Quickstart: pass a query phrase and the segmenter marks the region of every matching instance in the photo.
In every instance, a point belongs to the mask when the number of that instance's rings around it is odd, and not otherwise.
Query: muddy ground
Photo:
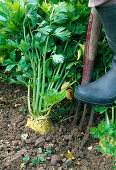
[[[83,131],[81,132],[78,131],[78,124],[74,127],[72,127],[72,119],[73,121],[72,115],[66,114],[62,122],[60,118],[52,120],[54,121],[54,129],[48,134],[43,136],[26,127],[25,126],[28,115],[26,96],[27,96],[27,89],[20,85],[9,85],[5,82],[0,84],[0,170],[17,170],[21,169],[26,170],[67,170],[65,169],[74,170],[113,170],[112,163],[113,165],[113,158],[104,156],[96,149],[97,143],[98,145],[98,140],[94,139],[91,135],[88,140],[84,147],[79,152],[79,147],[83,137],[84,131],[86,128],[87,124],[85,123]],[[39,163],[33,163],[31,159],[37,159],[38,157],[47,159],[43,162]],[[73,154],[74,158],[73,162],[69,159],[64,156],[70,151]],[[100,116],[96,112],[93,125],[101,121]],[[29,162],[28,160],[26,164],[22,164],[24,157],[30,157]],[[46,149],[52,151],[45,156]],[[42,153],[37,149],[42,147]],[[26,138],[24,140],[24,134],[26,134]],[[20,110],[21,106],[23,108],[21,112]],[[19,100],[13,100],[17,98]],[[87,123],[88,115],[86,121]],[[24,97],[21,99],[19,98]]]

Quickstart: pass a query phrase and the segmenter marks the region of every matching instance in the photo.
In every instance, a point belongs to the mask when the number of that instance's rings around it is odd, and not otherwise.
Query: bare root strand
[[[87,111],[87,104],[84,104],[84,108],[81,120],[79,126],[79,131],[83,130],[82,129],[82,128],[85,118]]]
[[[82,149],[82,148],[85,144],[87,141],[88,140],[90,127],[92,126],[93,121],[95,112],[93,107],[92,107],[89,121],[85,134],[83,139],[81,143],[80,149]]]
[[[75,126],[79,117],[79,114],[78,114],[80,106],[80,104],[82,103],[78,102],[76,113],[72,123],[73,128]]]

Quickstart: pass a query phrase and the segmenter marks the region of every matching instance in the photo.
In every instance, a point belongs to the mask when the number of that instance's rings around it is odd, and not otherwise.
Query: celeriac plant
[[[79,14],[75,16],[77,10],[71,3],[61,2],[57,4],[51,2],[53,1],[46,2],[37,0],[23,0],[15,1],[7,0],[0,3],[0,36],[1,40],[5,40],[0,44],[0,50],[5,53],[7,50],[7,56],[4,61],[3,65],[7,67],[5,71],[13,71],[12,78],[12,82],[20,82],[24,84],[28,87],[28,107],[29,111],[33,118],[37,118],[41,116],[49,115],[51,108],[56,104],[57,104],[66,97],[66,89],[60,90],[61,85],[67,80],[70,81],[70,86],[75,83],[80,76],[79,74],[75,74],[77,65],[79,62],[77,59],[77,52],[80,48],[79,43],[76,39],[75,35],[81,35],[85,30],[85,26],[84,26],[76,21],[80,18]],[[32,100],[30,94],[32,88],[33,95]],[[72,68],[76,68],[75,69],[72,74]],[[81,6],[79,3],[76,7]],[[75,38],[71,39],[73,35]]]

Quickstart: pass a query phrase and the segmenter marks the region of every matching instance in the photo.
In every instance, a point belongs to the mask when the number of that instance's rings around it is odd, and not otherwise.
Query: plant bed
[[[94,170],[101,170],[99,169],[109,170],[107,169],[114,170],[112,165],[113,161],[113,157],[104,156],[95,148],[99,141],[95,139],[93,139],[91,135],[87,143],[83,148],[82,151],[79,151],[79,146],[83,136],[83,133],[78,132],[77,127],[72,129],[71,123],[72,121],[69,114],[64,115],[64,118],[62,122],[60,117],[54,121],[54,129],[46,135],[41,135],[35,132],[29,128],[25,127],[27,119],[27,115],[26,100],[24,100],[26,96],[27,90],[26,88],[20,85],[9,85],[5,82],[0,84],[0,143],[0,161],[1,169],[10,170],[22,169],[31,170],[53,170],[51,169],[57,170],[70,169],[89,170],[87,169]],[[66,162],[71,153],[75,159],[70,163],[70,159],[68,163]],[[97,113],[95,118],[98,124],[102,119],[100,115],[99,118]],[[68,150],[70,151],[67,157]],[[71,165],[67,168],[66,165]],[[86,123],[84,126],[86,129]]]

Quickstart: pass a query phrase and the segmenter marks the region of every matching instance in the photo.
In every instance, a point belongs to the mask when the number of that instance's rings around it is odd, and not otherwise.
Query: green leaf
[[[95,134],[97,130],[97,128],[96,127],[92,127],[91,129],[90,127],[90,134]]]
[[[47,68],[46,71],[46,77],[51,80],[51,77],[53,73],[53,70],[49,68]]]
[[[52,30],[50,27],[50,26],[47,25],[47,26],[40,28],[36,29],[38,30],[35,30],[47,36],[49,35]]]
[[[54,35],[58,37],[62,40],[64,41],[69,39],[71,35],[71,33],[67,30],[65,30],[65,27],[60,27],[56,29],[54,33]]]
[[[30,43],[23,40],[21,40],[20,45],[20,46],[22,50],[22,51],[27,52],[28,51],[30,47]]]
[[[23,161],[29,161],[30,159],[30,157],[25,157],[24,156]]]
[[[16,58],[15,50],[11,52],[10,54],[10,58],[14,63],[15,61],[15,56]]]
[[[52,153],[52,151],[47,149],[46,148],[46,152],[50,154]]]
[[[17,75],[17,80],[22,83],[25,84],[26,84],[26,82],[23,76],[21,75]]]
[[[39,160],[35,159],[32,159],[32,163],[39,163]]]
[[[64,56],[60,54],[56,54],[51,56],[53,60],[54,63],[57,64],[65,62],[64,61]]]
[[[26,62],[24,57],[22,57],[18,63],[18,70],[16,71],[20,71],[20,69],[25,72],[26,71],[28,70],[29,66]]]
[[[75,66],[79,63],[76,61],[69,63],[66,68],[68,70],[72,68],[72,66]]]
[[[5,72],[11,71],[15,66],[15,64],[11,64],[6,67]]]
[[[4,17],[0,15],[0,21],[5,21],[8,20]]]
[[[94,106],[95,111],[100,113],[101,114],[105,112],[108,108],[107,107],[99,106]]]
[[[75,34],[80,34],[84,33],[85,29],[85,28],[86,27],[81,24],[77,24],[75,32]]]
[[[65,23],[66,22],[68,18],[66,14],[64,13],[58,13],[58,12],[54,14],[52,18],[54,23],[61,24]]]
[[[5,59],[2,65],[5,66],[6,66],[13,63],[14,62],[10,59],[6,59],[6,61]]]
[[[45,162],[47,160],[44,158],[40,158],[38,159],[42,162]]]
[[[54,89],[50,89],[50,91],[49,89],[44,97],[44,102],[48,105],[53,105],[58,103],[66,97],[66,90],[63,90],[59,92],[58,91]]]
[[[58,79],[59,81],[60,75],[59,74],[54,76],[50,79],[49,83],[52,83],[57,81]]]
[[[38,148],[39,153],[43,153],[42,148]]]
[[[18,48],[17,43],[10,39],[8,39],[7,43],[8,41],[8,45],[10,45],[14,47],[14,48]]]

